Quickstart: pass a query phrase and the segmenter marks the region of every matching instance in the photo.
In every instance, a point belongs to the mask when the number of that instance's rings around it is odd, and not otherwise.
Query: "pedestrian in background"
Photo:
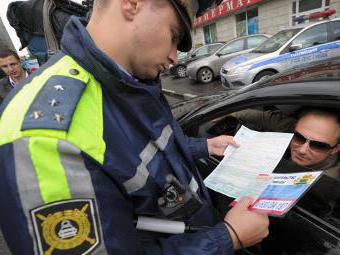
[[[18,55],[15,51],[8,49],[2,49],[4,50],[0,50],[0,67],[2,70],[6,75],[6,77],[3,77],[0,81],[0,103],[2,102],[5,97],[15,86],[21,82],[28,76],[28,72],[23,68],[22,63]]]

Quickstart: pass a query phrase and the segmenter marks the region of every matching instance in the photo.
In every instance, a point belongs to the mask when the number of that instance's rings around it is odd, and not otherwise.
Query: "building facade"
[[[329,15],[330,18],[340,17],[340,0],[225,0],[219,5],[209,10],[203,15],[195,19],[193,34],[194,43],[195,47],[213,42],[222,41],[227,41],[239,36],[261,33],[270,34],[274,34],[283,28],[296,25],[295,24],[312,21],[308,18],[313,16],[313,20],[319,20],[318,16]]]

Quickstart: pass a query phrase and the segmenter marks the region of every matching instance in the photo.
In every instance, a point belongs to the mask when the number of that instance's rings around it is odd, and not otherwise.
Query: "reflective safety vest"
[[[15,196],[15,199],[21,199],[21,205],[27,222],[29,235],[36,238],[35,250],[37,254],[54,254],[53,252],[69,250],[72,255],[76,251],[85,252],[95,247],[99,254],[106,254],[105,245],[100,244],[102,234],[96,214],[93,210],[97,210],[93,200],[95,196],[90,176],[82,162],[81,151],[85,153],[100,164],[104,162],[105,144],[103,137],[102,92],[100,84],[85,70],[69,56],[62,56],[55,64],[43,70],[18,91],[4,109],[0,121],[0,147],[12,143],[15,159],[16,179],[19,196]],[[83,190],[86,199],[74,198],[72,186],[86,185]],[[74,176],[67,172],[67,168],[74,168],[79,164],[83,171]],[[14,254],[24,254],[23,251],[30,253],[26,246],[22,251],[20,247],[14,248]],[[13,239],[7,234],[9,245],[13,249]],[[57,218],[58,214],[66,214],[65,205],[70,215]],[[43,212],[43,206],[50,204],[49,212]],[[58,201],[65,201],[64,207],[59,206],[54,204]],[[61,242],[67,238],[71,238],[71,243]],[[70,163],[68,157],[71,157],[77,163]],[[56,227],[53,228],[53,224],[59,224],[58,233]],[[52,235],[48,235],[46,231],[52,231]],[[88,241],[90,245],[86,244],[87,239],[92,241]],[[49,219],[50,215],[56,217]],[[11,211],[14,215],[18,212]],[[21,230],[26,228],[21,225]],[[33,214],[32,209],[36,210]],[[21,231],[23,235],[25,231]]]

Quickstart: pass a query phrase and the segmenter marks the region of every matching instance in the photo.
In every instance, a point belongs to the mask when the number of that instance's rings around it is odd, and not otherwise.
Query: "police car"
[[[251,52],[234,58],[225,63],[222,67],[220,72],[222,84],[225,88],[229,88],[236,89],[260,80],[264,77],[279,73],[291,68],[298,67],[303,64],[311,63],[325,59],[340,56],[340,18],[331,20],[323,21],[305,25],[297,26],[285,29],[277,33]]]

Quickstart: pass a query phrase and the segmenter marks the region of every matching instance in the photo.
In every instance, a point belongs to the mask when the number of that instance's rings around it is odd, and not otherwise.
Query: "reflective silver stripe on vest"
[[[169,139],[171,136],[173,132],[171,127],[172,126],[168,125],[166,126],[165,126],[159,138],[155,142],[159,149],[162,151],[164,150],[168,143]]]
[[[96,198],[95,193],[89,172],[84,163],[83,157],[81,156],[81,152],[78,148],[71,144],[65,141],[59,140],[58,143],[58,150],[61,163],[63,165],[68,183],[72,199],[83,198]],[[108,254],[104,242],[103,235],[101,227],[100,220],[99,221],[98,232],[100,236],[100,242],[94,251],[91,252],[91,254],[99,255],[104,254],[102,255]],[[100,217],[97,206],[97,215]]]
[[[198,188],[198,184],[194,177],[193,176],[189,184],[189,188],[190,188],[192,192],[197,192]]]
[[[147,181],[148,175],[149,177],[149,172],[147,168],[147,164],[153,159],[159,148],[162,152],[165,149],[173,132],[171,126],[167,124],[163,129],[159,138],[155,141],[150,141],[139,155],[141,162],[139,166],[137,167],[135,175],[130,179],[123,183],[125,188],[128,193],[131,193],[143,188]]]
[[[28,230],[33,240],[35,240],[34,235],[33,227],[29,212],[32,209],[42,205],[44,202],[41,196],[35,169],[32,161],[30,156],[29,147],[29,138],[24,138],[13,143],[15,166],[16,180],[20,199],[21,203],[28,225]],[[38,254],[38,250],[35,242],[33,241],[35,254]]]

